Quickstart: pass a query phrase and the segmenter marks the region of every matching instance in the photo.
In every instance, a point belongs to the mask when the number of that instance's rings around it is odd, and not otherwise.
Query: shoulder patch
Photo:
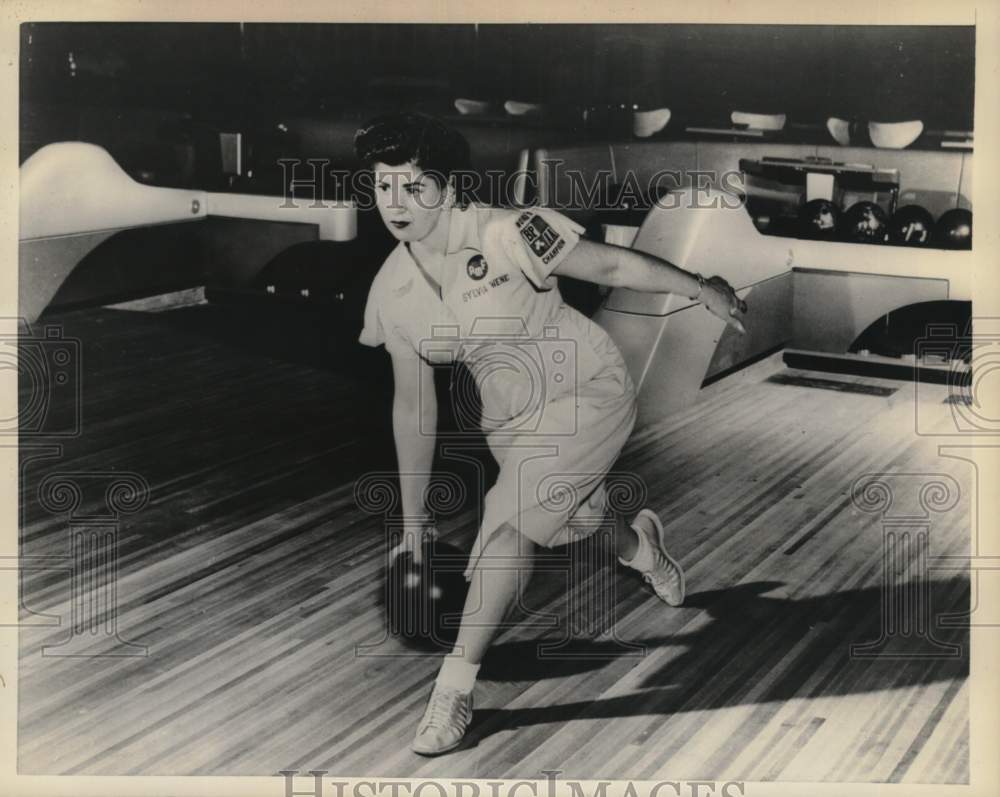
[[[557,231],[540,215],[535,213],[525,212],[517,219],[517,227],[522,238],[529,246],[533,255],[541,261],[547,263],[559,251],[563,248],[565,242]]]

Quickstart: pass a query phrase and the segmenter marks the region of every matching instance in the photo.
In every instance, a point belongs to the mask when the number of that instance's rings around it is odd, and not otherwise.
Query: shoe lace
[[[662,583],[669,582],[673,584],[679,583],[679,574],[676,569],[670,561],[660,555],[656,555],[657,567],[642,574],[644,580],[647,584]]]
[[[446,727],[452,723],[454,714],[460,710],[464,695],[460,691],[439,689],[435,691],[429,706],[423,728],[437,728]]]

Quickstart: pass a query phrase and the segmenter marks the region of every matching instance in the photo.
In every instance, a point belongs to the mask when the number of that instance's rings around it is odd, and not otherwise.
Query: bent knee
[[[537,544],[511,523],[503,522],[490,536],[483,548],[482,557],[487,558],[501,558],[509,560],[524,560],[529,563],[534,556]]]

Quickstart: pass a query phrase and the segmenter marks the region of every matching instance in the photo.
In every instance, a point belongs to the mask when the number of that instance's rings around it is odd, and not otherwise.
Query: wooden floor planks
[[[296,767],[349,775],[541,778],[546,769],[574,778],[715,779],[960,783],[968,780],[968,638],[961,629],[934,630],[939,639],[962,646],[959,658],[853,659],[849,647],[879,638],[883,592],[883,519],[856,508],[851,485],[864,474],[946,474],[962,487],[960,504],[931,518],[931,556],[968,552],[971,472],[967,463],[937,455],[937,439],[914,432],[915,408],[947,429],[947,387],[791,371],[774,358],[706,388],[696,405],[634,435],[616,468],[640,476],[689,577],[686,606],[666,609],[595,538],[552,554],[576,569],[572,584],[561,574],[537,575],[526,600],[538,614],[503,632],[485,665],[468,745],[443,759],[423,760],[406,749],[440,658],[414,654],[384,634],[380,604],[385,542],[381,520],[356,506],[352,485],[361,474],[394,468],[385,362],[357,352],[323,361],[323,347],[237,334],[243,318],[214,306],[154,314],[92,309],[55,319],[83,349],[83,431],[54,458],[31,460],[31,447],[22,446],[22,555],[57,557],[69,552],[68,518],[44,509],[36,492],[47,474],[134,471],[151,487],[146,507],[119,520],[118,631],[125,640],[149,647],[145,658],[99,658],[41,655],[68,637],[68,573],[45,568],[23,575],[25,619],[60,616],[64,625],[22,627],[18,767],[27,774],[263,774]],[[968,584],[963,574],[935,571],[931,594],[934,613],[968,610]],[[468,548],[475,533],[475,507],[470,505],[439,522],[444,538]],[[583,657],[539,660],[538,640],[557,641],[570,621],[581,625],[576,645]],[[794,384],[798,375],[892,391],[888,396]],[[895,563],[901,583],[921,578],[920,563],[913,557]],[[100,512],[104,494],[89,489],[78,512]]]

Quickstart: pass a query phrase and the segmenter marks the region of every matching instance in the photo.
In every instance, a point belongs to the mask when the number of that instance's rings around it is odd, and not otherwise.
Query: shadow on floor
[[[945,616],[969,611],[969,586],[963,578],[919,584],[913,580],[897,585],[892,592],[896,599],[929,590],[930,622],[922,633],[920,617],[897,615],[896,632],[883,633],[891,618],[883,622],[883,590],[875,587],[804,598],[770,597],[766,594],[785,586],[778,582],[759,582],[691,594],[684,607],[704,610],[712,620],[695,631],[631,641],[574,640],[572,657],[561,658],[539,654],[546,639],[497,644],[484,662],[482,679],[505,681],[561,678],[600,669],[625,656],[634,657],[636,666],[644,660],[631,646],[641,644],[649,654],[667,646],[684,646],[683,652],[643,678],[640,692],[604,699],[583,699],[550,707],[477,710],[467,747],[500,730],[581,719],[670,714],[748,704],[873,692],[968,677],[968,632],[962,627],[940,627]],[[779,673],[765,688],[758,688],[759,681]]]

